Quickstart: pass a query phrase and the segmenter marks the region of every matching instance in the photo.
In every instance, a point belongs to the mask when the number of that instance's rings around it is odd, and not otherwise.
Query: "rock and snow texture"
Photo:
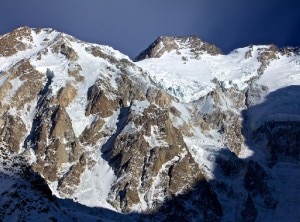
[[[251,46],[235,50],[226,55],[218,54],[212,54],[204,50],[199,52],[195,55],[196,49],[189,47],[183,47],[186,45],[190,46],[189,42],[195,41],[194,38],[187,38],[178,50],[179,40],[175,38],[171,38],[176,46],[175,48],[169,41],[165,46],[160,42],[162,45],[159,51],[163,51],[158,59],[157,56],[149,57],[136,63],[139,66],[148,71],[153,81],[170,94],[178,99],[182,102],[187,103],[194,101],[214,90],[215,86],[211,81],[215,78],[226,88],[235,88],[242,90],[248,87],[250,80],[260,75],[259,68],[263,65],[265,60],[261,61],[262,55],[272,49],[272,46]],[[276,57],[260,79],[258,83],[269,87],[271,91],[287,86],[299,83],[299,58],[287,54],[283,54],[274,52]],[[161,50],[165,47],[170,51]]]
[[[294,220],[300,216],[298,212],[300,197],[296,195],[300,178],[295,176],[295,183],[289,187],[284,181],[291,183],[291,175],[298,175],[300,158],[300,116],[299,109],[300,61],[299,48],[278,49],[275,45],[251,46],[235,50],[224,56],[220,49],[195,37],[160,37],[132,62],[128,57],[109,47],[83,42],[71,36],[49,29],[32,29],[24,27],[0,37],[0,117],[1,178],[7,182],[0,191],[4,198],[1,204],[0,219],[11,220],[11,214],[24,210],[17,201],[10,215],[4,213],[11,195],[20,195],[20,188],[33,189],[32,182],[27,184],[28,176],[19,176],[19,167],[32,170],[41,176],[56,197],[70,199],[70,202],[58,199],[54,201],[43,197],[51,206],[46,211],[57,219],[64,208],[68,212],[65,217],[72,217],[81,220],[82,216],[70,212],[81,204],[99,209],[99,215],[82,206],[83,214],[91,220],[99,219],[116,220],[123,216],[117,212],[140,212],[125,216],[129,220],[140,218],[152,220],[168,220],[185,217],[197,221],[231,221],[280,220],[283,211],[289,212],[288,218]],[[35,220],[40,213],[26,208],[31,214],[27,217],[19,213],[20,217]],[[19,188],[15,193],[6,191],[11,187]],[[34,193],[32,197],[23,196],[33,200],[40,194]],[[22,164],[12,164],[21,160]]]

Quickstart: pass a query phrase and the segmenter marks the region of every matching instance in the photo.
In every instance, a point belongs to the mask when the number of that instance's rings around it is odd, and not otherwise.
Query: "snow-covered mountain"
[[[196,37],[160,37],[132,61],[126,56],[110,47],[83,42],[71,36],[49,29],[34,29],[23,27],[0,37],[0,169],[1,183],[0,220],[12,220],[20,217],[26,220],[36,220],[46,214],[50,220],[64,221],[68,219],[117,221],[121,218],[126,220],[234,221],[281,221],[286,218],[295,221],[299,218],[300,197],[299,193],[300,123],[300,49],[287,47],[279,49],[275,45],[250,46],[236,50],[224,56],[219,48]],[[28,207],[23,207],[25,201]]]

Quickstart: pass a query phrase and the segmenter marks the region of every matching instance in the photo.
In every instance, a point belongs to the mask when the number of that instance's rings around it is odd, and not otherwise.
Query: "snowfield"
[[[188,103],[198,99],[214,89],[214,85],[211,81],[215,78],[221,82],[225,88],[235,87],[242,90],[249,85],[245,82],[258,75],[257,70],[261,64],[257,59],[259,52],[263,49],[267,48],[267,46],[253,46],[252,56],[246,59],[245,58],[246,53],[251,49],[247,47],[235,50],[227,55],[212,55],[205,53],[198,59],[193,58],[187,50],[183,50],[179,56],[175,51],[163,54],[161,58],[151,58],[136,62],[136,64],[146,70],[154,81],[161,87],[180,101],[186,103]],[[294,72],[299,72],[299,66],[296,64],[291,67],[291,64],[288,64],[290,69],[294,70]],[[278,77],[285,81],[281,85],[286,85],[290,83],[290,79],[286,82],[286,78]],[[282,64],[286,64],[290,60],[284,60]]]

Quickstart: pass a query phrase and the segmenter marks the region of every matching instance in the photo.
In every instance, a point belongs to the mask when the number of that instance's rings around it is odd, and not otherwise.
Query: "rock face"
[[[130,207],[139,204],[142,195],[147,204],[147,209],[154,210],[163,203],[163,197],[169,197],[181,191],[191,188],[191,185],[205,179],[198,165],[194,161],[187,148],[180,133],[172,124],[167,110],[157,109],[156,105],[151,105],[143,111],[142,116],[135,117],[123,108],[121,115],[127,115],[127,121],[136,126],[144,124],[142,129],[131,132],[124,131],[117,136],[112,147],[107,147],[104,154],[115,171],[116,176],[125,179],[118,181],[113,186],[113,188],[109,196],[110,201],[116,208],[130,210]],[[118,199],[114,199],[117,195]]]
[[[0,55],[3,56],[11,56],[15,54],[20,51],[23,51],[28,47],[26,43],[23,42],[27,42],[25,41],[32,42],[33,40],[31,34],[31,29],[28,27],[22,27],[8,34],[1,37],[1,42],[0,49],[1,47]]]
[[[268,76],[278,62],[292,73],[288,78],[282,77],[282,83],[289,87],[292,80],[299,86],[298,76],[300,60],[297,49],[279,49],[274,46],[252,46],[237,50],[228,55],[223,55],[220,49],[195,37],[160,37],[136,58],[136,63],[110,47],[86,43],[51,29],[32,29],[24,27],[0,37],[0,146],[2,159],[22,159],[20,166],[8,165],[2,160],[0,177],[6,178],[9,170],[14,173],[16,168],[24,168],[37,176],[39,181],[44,180],[54,196],[73,200],[85,205],[109,208],[121,212],[139,212],[138,216],[128,216],[129,220],[139,218],[164,221],[172,220],[219,221],[245,221],[268,220],[280,215],[281,209],[290,209],[281,196],[292,193],[283,188],[279,195],[281,180],[289,176],[283,172],[286,166],[292,173],[299,169],[299,102],[295,101],[299,94],[299,87],[276,88]],[[7,197],[20,195],[16,193],[4,192]],[[295,195],[292,199],[296,204],[300,195]],[[50,205],[49,212],[58,210]],[[298,218],[297,212],[289,218]],[[299,177],[294,187],[300,183]]]
[[[203,41],[196,36],[182,37],[176,37],[162,36],[158,38],[150,45],[150,46],[135,58],[135,61],[138,61],[149,58],[159,58],[165,53],[169,53],[175,50],[176,54],[181,55],[181,50],[184,49],[189,49],[192,54],[193,54],[195,58],[199,58],[200,54],[207,53],[211,55],[217,55],[222,54],[222,51],[217,47],[208,43]]]

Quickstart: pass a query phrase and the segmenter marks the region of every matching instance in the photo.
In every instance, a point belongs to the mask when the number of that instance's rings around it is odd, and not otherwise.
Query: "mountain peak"
[[[137,56],[134,60],[138,61],[149,58],[159,58],[166,53],[171,53],[169,52],[175,51],[179,55],[186,54],[190,54],[194,57],[198,58],[202,54],[206,53],[211,55],[215,55],[222,54],[222,52],[219,48],[200,39],[198,36],[193,35],[191,36],[161,36],[156,39],[152,44]]]
[[[163,221],[179,218],[197,221],[252,221],[271,220],[278,216],[286,217],[282,212],[292,212],[288,218],[295,222],[299,217],[300,194],[296,191],[300,185],[299,170],[300,157],[299,144],[300,115],[299,111],[300,55],[293,53],[294,48],[287,48],[285,55],[275,46],[269,45],[240,48],[226,55],[219,55],[222,51],[195,36],[179,37],[161,36],[138,57],[141,61],[134,63],[126,56],[111,47],[84,42],[66,34],[50,29],[21,28],[0,37],[0,221],[10,221],[16,218],[26,221],[35,221],[42,217],[56,221],[69,220],[74,216],[74,220],[122,220],[129,221],[147,220]],[[49,193],[50,199],[41,198],[40,191]],[[88,206],[85,211],[79,204]],[[40,186],[44,180],[47,186]],[[35,179],[32,170],[37,174]]]
[[[24,26],[4,35],[0,36],[0,56],[4,58],[5,57],[9,57],[14,56],[18,53],[28,51],[29,53],[33,49],[41,48],[45,48],[49,44],[60,34],[53,29],[47,28],[40,29],[42,28],[31,28],[27,26]]]

